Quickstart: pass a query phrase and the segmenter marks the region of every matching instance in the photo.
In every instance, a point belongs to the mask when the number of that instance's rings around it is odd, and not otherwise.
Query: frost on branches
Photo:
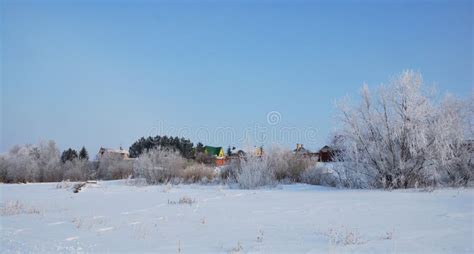
[[[144,178],[148,184],[152,184],[167,183],[171,181],[177,180],[183,173],[186,166],[186,160],[181,156],[179,152],[176,152],[169,149],[161,148],[154,148],[140,155],[137,160],[135,160],[133,167],[135,177],[140,178]]]
[[[60,165],[60,153],[53,141],[43,141],[36,145],[19,145],[14,147],[6,154],[0,156],[0,178],[1,182],[45,182],[58,181],[62,180],[63,174]]]
[[[350,177],[344,177],[347,185],[353,187],[367,187],[404,188],[422,186],[432,186],[438,184],[467,184],[473,176],[472,149],[472,129],[469,125],[472,118],[472,97],[467,103],[448,95],[441,103],[436,103],[433,92],[425,90],[421,74],[410,71],[405,71],[386,86],[382,86],[373,95],[366,85],[362,86],[361,101],[358,106],[350,106],[346,101],[339,104],[342,129],[339,134],[338,145],[341,152],[340,157],[343,167],[339,168],[339,173],[346,175],[350,173]]]

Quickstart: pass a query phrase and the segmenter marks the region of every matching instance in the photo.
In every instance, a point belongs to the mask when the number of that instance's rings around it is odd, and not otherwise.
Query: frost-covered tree
[[[259,187],[266,186],[274,185],[276,182],[275,178],[274,169],[272,166],[274,161],[267,155],[260,156],[262,157],[253,156],[249,157],[244,160],[241,160],[239,167],[236,173],[236,180],[240,187],[244,189],[254,189]]]
[[[305,158],[303,155],[295,153],[290,150],[285,149],[281,147],[275,146],[269,149],[264,155],[268,161],[269,166],[272,170],[275,179],[279,181],[294,182],[299,182],[301,179],[301,174],[309,167],[312,162],[309,158]]]
[[[64,171],[64,180],[77,181],[85,181],[89,179],[91,177],[92,167],[91,163],[89,161],[80,159],[72,159],[74,160],[69,160],[65,162],[62,166]]]
[[[448,95],[440,105],[438,122],[433,127],[437,136],[435,146],[435,159],[437,170],[440,175],[442,181],[454,185],[466,185],[470,180],[474,178],[474,151],[473,134],[470,125],[473,120],[473,101],[461,101],[450,95]]]
[[[62,179],[62,174],[59,151],[54,141],[48,141],[46,142],[41,142],[37,145],[18,145],[12,148],[7,155],[4,156],[4,168],[6,168],[6,182],[36,182],[59,181]]]
[[[298,182],[303,181],[301,177],[308,168],[314,165],[315,162],[308,158],[294,153],[290,150],[289,150],[276,146],[270,148],[260,156],[255,156],[249,155],[244,157],[240,157],[236,160],[232,160],[231,163],[221,168],[221,172],[220,176],[224,181],[231,182],[236,182],[241,188],[248,189],[252,189],[264,186],[269,186],[273,185],[277,182]]]
[[[129,177],[133,172],[133,160],[124,160],[121,156],[113,154],[104,154],[100,159],[98,163],[97,171],[95,175],[96,178],[101,179],[107,180],[112,179],[123,179]]]
[[[405,188],[420,185],[434,185],[440,180],[440,172],[446,169],[446,165],[451,165],[455,171],[460,170],[458,166],[453,166],[455,160],[466,161],[454,150],[465,146],[466,138],[463,130],[466,115],[461,114],[461,107],[457,104],[457,100],[447,100],[441,104],[436,104],[433,98],[434,93],[424,88],[421,74],[410,71],[406,71],[397,77],[387,86],[382,86],[374,95],[370,92],[367,85],[363,86],[361,93],[361,103],[356,106],[350,106],[347,102],[339,103],[341,115],[342,127],[340,140],[343,140],[341,157],[345,170],[350,170],[352,183],[361,187]]]
[[[7,159],[5,155],[0,155],[0,182],[4,183],[7,182],[8,167],[8,163]]]
[[[44,182],[42,181],[52,182],[61,181],[63,176],[63,172],[61,168],[60,161],[60,157],[59,150],[57,147],[55,142],[50,140],[51,141],[41,142],[38,147],[39,155],[37,159],[38,161],[38,167],[40,168],[41,176],[39,181]]]
[[[186,166],[186,161],[179,153],[168,149],[160,148],[155,148],[148,151],[142,154],[135,161],[133,166],[134,170],[134,176],[141,178],[145,178],[147,183],[150,184],[166,183],[176,178],[181,177],[184,170]]]

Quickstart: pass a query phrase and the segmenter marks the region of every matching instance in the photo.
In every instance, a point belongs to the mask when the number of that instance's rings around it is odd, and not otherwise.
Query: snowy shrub
[[[233,160],[228,164],[224,166],[220,167],[220,171],[219,174],[221,181],[226,182],[236,182],[239,169],[240,169],[240,159],[238,160]]]
[[[132,175],[128,177],[126,181],[126,184],[132,186],[143,186],[147,185],[146,180],[143,178],[134,178]]]
[[[220,168],[220,177],[223,181],[232,182],[237,182],[241,188],[256,188],[260,186],[270,185],[274,185],[276,181],[300,182],[302,174],[309,167],[315,163],[310,160],[302,157],[295,154],[290,151],[276,147],[271,149],[261,157],[252,157],[252,156],[238,160],[233,160],[230,164]]]
[[[330,244],[333,245],[337,246],[341,245],[342,246],[365,244],[368,241],[364,240],[357,230],[353,229],[349,229],[343,226],[339,228],[330,228],[325,234],[329,239]]]
[[[0,207],[0,216],[9,216],[21,214],[40,214],[39,210],[33,207],[27,206],[24,204],[18,201],[7,201],[5,204]]]
[[[167,193],[168,193],[172,190],[173,186],[171,183],[168,183],[164,185],[162,191],[162,192]]]
[[[64,175],[64,179],[72,181],[85,181],[89,178],[91,170],[91,165],[89,161],[77,159],[72,159],[74,160],[66,161],[63,165]]]
[[[135,162],[133,166],[134,172],[135,177],[141,177],[145,179],[148,184],[166,183],[176,179],[182,176],[184,170],[186,165],[186,161],[178,152],[174,152],[166,149],[161,148],[157,148],[148,151],[142,154]]]
[[[191,205],[196,202],[195,200],[189,197],[185,196],[183,197],[181,197],[178,202],[180,204],[186,204]]]
[[[238,171],[236,178],[237,182],[241,188],[246,189],[254,189],[263,186],[274,185],[275,183],[274,171],[271,167],[268,156],[264,156],[260,157],[250,157],[245,160],[242,160],[240,164],[240,168]]]
[[[437,167],[437,171],[442,182],[452,186],[467,185],[470,180],[474,179],[474,144],[472,140],[474,130],[471,122],[473,118],[474,110],[474,101],[472,98],[468,103],[458,100],[451,96],[447,96],[443,101],[440,107],[440,114],[442,117],[436,125],[438,137],[435,146],[436,148],[434,156]]]
[[[141,224],[137,224],[133,225],[134,235],[135,238],[143,240],[143,239],[147,239],[150,235],[151,234],[151,230],[149,225],[143,224],[139,223]]]
[[[72,183],[68,180],[64,180],[60,182],[56,185],[56,189],[69,189],[72,185]]]
[[[292,182],[301,182],[301,174],[309,167],[313,164],[310,159],[304,157],[296,154],[288,150],[284,150],[280,148],[271,148],[267,155],[269,165],[273,170],[274,175],[276,180],[280,181],[285,180]]]
[[[319,185],[335,187],[340,187],[342,184],[338,174],[335,170],[332,169],[326,164],[321,163],[304,171],[301,175],[301,182],[314,185]]]
[[[168,204],[172,205],[181,204],[179,205],[184,204],[191,205],[195,203],[196,202],[195,199],[193,199],[187,196],[185,196],[181,197],[178,201],[174,201],[168,200]]]
[[[86,186],[86,182],[80,182],[82,183],[78,183],[74,184],[72,188],[74,194],[75,193],[79,193],[82,189],[82,188]]]
[[[419,186],[432,186],[443,182],[443,175],[448,175],[452,182],[467,183],[472,176],[472,161],[464,157],[463,153],[457,153],[456,149],[460,147],[472,147],[472,144],[465,144],[469,137],[464,130],[466,119],[472,119],[472,110],[465,114],[461,114],[467,107],[462,103],[452,98],[440,105],[435,103],[430,92],[424,90],[421,75],[412,71],[406,71],[391,82],[389,86],[383,86],[373,97],[366,85],[362,89],[361,95],[362,99],[359,106],[349,106],[346,102],[339,105],[341,114],[342,128],[340,135],[340,158],[345,167],[349,177],[365,177],[357,179],[348,179],[359,185],[387,188],[405,188]]]
[[[382,240],[392,240],[393,238],[394,232],[393,230],[391,231],[387,231],[384,236],[381,237]]]
[[[263,230],[259,230],[258,234],[256,238],[256,241],[259,243],[263,243],[264,237],[264,232]]]
[[[238,241],[236,246],[232,248],[229,252],[231,254],[238,254],[243,253],[244,249],[242,243],[239,241]]]
[[[359,171],[354,171],[344,163],[334,162],[327,163],[323,163],[319,162],[314,166],[307,169],[302,173],[301,178],[301,182],[314,185],[318,185],[334,187],[357,188],[368,188],[372,187],[368,184],[369,181],[367,175],[363,174]]]
[[[215,161],[211,155],[202,152],[195,154],[195,161],[199,163],[210,164],[215,164]]]
[[[340,232],[333,232],[331,240],[331,244],[336,245],[354,245],[361,244],[365,243],[365,242],[357,232],[353,232],[347,231],[342,233]]]
[[[366,174],[365,170],[352,170],[355,168],[350,167],[351,163],[336,163],[332,169],[336,172],[337,181],[340,185],[340,187],[351,188],[365,189],[374,187],[373,182],[373,176]]]
[[[74,217],[76,218],[73,218],[72,222],[75,226],[78,230],[79,229],[83,226],[84,221],[85,220],[79,217]]]
[[[113,163],[113,165],[109,167],[109,172],[111,179],[126,179],[130,176],[133,175],[133,163],[135,163],[131,160],[118,160]]]
[[[210,167],[203,164],[191,164],[190,166],[186,167],[182,174],[182,178],[183,178],[185,182],[192,183],[200,182],[204,181],[205,182],[209,182],[213,180],[214,176],[214,169]]]
[[[102,157],[99,161],[97,172],[97,179],[103,179],[107,180],[114,179],[125,179],[129,177],[129,176],[133,174],[133,160],[126,160],[120,157],[113,154],[107,154]]]
[[[444,182],[451,186],[464,186],[474,179],[474,166],[472,152],[460,151],[460,154],[455,157],[451,159],[449,163],[443,167],[439,169],[444,178]]]

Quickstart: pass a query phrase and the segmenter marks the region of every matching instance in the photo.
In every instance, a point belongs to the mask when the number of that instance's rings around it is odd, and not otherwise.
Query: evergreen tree
[[[79,153],[79,159],[84,160],[89,160],[89,156],[87,151],[85,147],[83,146]]]
[[[63,151],[62,155],[61,156],[61,160],[64,164],[67,161],[71,161],[79,157],[76,150],[70,148],[67,150]]]
[[[196,150],[195,148],[196,154],[199,153],[203,153],[205,152],[205,148],[203,144],[200,142],[199,141],[197,145],[196,146]]]
[[[130,146],[129,151],[130,157],[134,158],[138,157],[143,153],[151,149],[157,148],[159,147],[171,150],[172,151],[177,151],[181,153],[183,157],[188,158],[192,158],[194,154],[193,151],[194,144],[189,140],[184,138],[163,136],[164,137],[158,136],[155,137],[141,138]]]

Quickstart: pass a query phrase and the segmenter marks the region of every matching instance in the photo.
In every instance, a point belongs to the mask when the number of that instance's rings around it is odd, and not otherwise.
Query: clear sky
[[[0,0],[1,6],[1,153],[15,144],[32,143],[47,139],[54,139],[61,149],[86,147],[94,155],[100,146],[109,147],[128,146],[139,137],[151,135],[180,135],[212,145],[250,146],[275,143],[290,147],[299,142],[312,149],[323,146],[336,123],[333,117],[335,100],[348,95],[355,96],[364,81],[373,87],[406,69],[421,71],[427,84],[436,84],[442,94],[447,91],[466,98],[473,90],[473,1],[222,1],[190,1],[177,3],[158,1],[24,1]],[[277,123],[272,125],[267,122],[267,114],[276,110]],[[285,134],[288,129],[297,133],[293,136]]]

